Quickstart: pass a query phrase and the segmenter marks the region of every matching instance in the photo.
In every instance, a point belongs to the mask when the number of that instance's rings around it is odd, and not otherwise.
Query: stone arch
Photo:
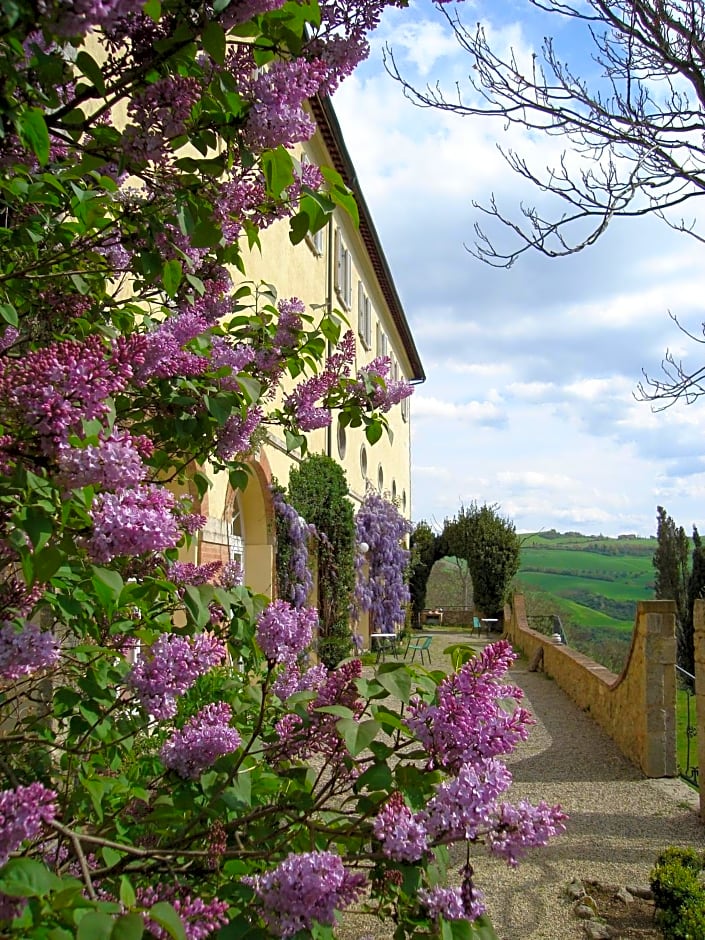
[[[267,457],[263,454],[248,461],[249,478],[247,486],[242,490],[236,490],[228,483],[223,517],[226,525],[226,548],[229,559],[240,552],[247,586],[255,592],[274,597],[276,580],[275,575],[274,517],[270,486],[272,475]]]

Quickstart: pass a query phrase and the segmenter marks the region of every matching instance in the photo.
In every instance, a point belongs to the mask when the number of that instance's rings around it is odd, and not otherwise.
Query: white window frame
[[[358,333],[364,347],[367,351],[371,348],[372,342],[371,336],[372,332],[372,311],[371,302],[365,291],[363,283],[359,281],[358,286]]]
[[[376,326],[376,357],[385,357],[389,355],[388,348],[388,339],[379,321]]]
[[[352,306],[352,259],[350,251],[346,246],[340,231],[336,229],[335,238],[335,256],[336,260],[335,269],[335,289],[339,299],[346,310],[350,310]]]

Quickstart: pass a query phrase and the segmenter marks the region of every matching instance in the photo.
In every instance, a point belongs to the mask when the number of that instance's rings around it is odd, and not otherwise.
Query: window
[[[245,544],[242,511],[239,498],[236,494],[232,509],[232,515],[228,535],[228,552],[230,561],[239,563],[244,574],[244,556]]]
[[[397,497],[397,485],[395,480],[393,480],[392,483],[392,489],[391,491],[392,501],[396,503]]]
[[[366,349],[370,349],[372,344],[371,335],[371,325],[372,317],[371,302],[365,291],[361,281],[358,285],[358,332],[361,340]]]
[[[379,322],[376,327],[376,357],[384,357],[388,355],[388,340],[386,335]]]
[[[324,241],[324,233],[325,229],[320,229],[313,234],[307,233],[306,238],[306,242],[315,256],[321,257],[323,253]],[[305,166],[312,165],[312,162],[304,152],[300,160],[302,171]]]
[[[401,404],[401,414],[404,421],[408,421],[410,412],[410,399],[408,395],[407,397],[402,399]]]
[[[378,468],[378,475],[377,480],[378,486],[378,490],[381,494],[383,492],[384,482],[384,473],[381,463]]]
[[[403,490],[402,495],[402,510],[405,514],[407,507],[407,497],[406,492],[407,491]]]
[[[345,309],[351,309],[352,303],[352,261],[350,253],[345,244],[339,230],[336,230],[335,239],[336,262],[335,271],[335,288],[338,296]]]
[[[346,433],[345,429],[342,424],[338,423],[337,430],[337,440],[338,452],[341,459],[345,458],[346,450]]]
[[[363,479],[367,479],[368,467],[368,462],[367,453],[365,445],[362,445],[360,452],[360,466],[361,472]]]
[[[391,379],[395,381],[399,381],[399,374],[400,372],[399,365],[395,357],[392,357],[391,366]]]

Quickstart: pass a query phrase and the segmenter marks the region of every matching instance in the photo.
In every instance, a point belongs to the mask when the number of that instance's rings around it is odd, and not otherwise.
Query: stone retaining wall
[[[622,752],[649,777],[672,777],[677,775],[676,752],[676,671],[675,606],[672,601],[638,602],[631,648],[625,668],[620,677],[580,653],[528,627],[524,596],[517,593],[505,614],[505,632],[513,646],[530,660],[542,652],[542,668],[575,702],[592,717],[615,742]],[[702,655],[705,666],[705,628],[703,632]],[[705,681],[702,702],[705,715]]]

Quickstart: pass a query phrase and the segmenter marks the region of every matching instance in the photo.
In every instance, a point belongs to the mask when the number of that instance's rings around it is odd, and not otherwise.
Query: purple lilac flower
[[[190,640],[171,634],[162,634],[152,646],[147,657],[140,659],[128,673],[126,681],[138,692],[143,708],[157,719],[173,718],[177,707],[176,697],[185,693],[192,686],[196,679],[224,660],[226,653],[224,644],[211,633],[201,633]]]
[[[15,327],[7,326],[0,336],[0,352],[3,352],[12,346],[19,338],[19,332]]]
[[[311,667],[302,675],[298,663],[286,663],[272,686],[272,691],[281,701],[285,701],[297,692],[321,689],[328,676],[328,671],[325,665],[321,663]]]
[[[353,614],[357,619],[360,611],[370,611],[382,632],[393,632],[396,624],[403,623],[405,616],[405,608],[410,596],[405,575],[411,553],[403,546],[403,540],[412,528],[410,522],[401,514],[393,503],[371,489],[366,494],[355,518],[357,546],[365,542],[369,548],[365,556],[358,549],[355,560],[356,578],[353,606]]]
[[[221,15],[221,23],[225,29],[229,29],[233,26],[247,22],[255,16],[278,9],[284,4],[285,0],[239,0],[239,3],[232,3],[225,9]]]
[[[222,562],[216,561],[201,565],[197,565],[189,562],[177,562],[171,564],[168,569],[167,574],[170,580],[177,584],[182,586],[189,585],[202,585],[211,582],[215,576],[222,568]]]
[[[505,859],[510,866],[516,867],[518,861],[530,847],[542,846],[546,844],[549,838],[565,831],[565,821],[568,817],[559,805],[551,807],[544,800],[535,806],[523,800],[515,805],[503,803],[498,808],[494,826],[487,836],[487,844],[492,853]]]
[[[0,925],[5,921],[9,921],[20,915],[28,902],[25,898],[19,898],[11,897],[0,891]]]
[[[424,822],[429,833],[434,839],[448,835],[455,839],[474,840],[490,826],[497,796],[508,788],[512,779],[511,774],[502,762],[492,758],[461,766],[456,777],[440,785],[420,817]]]
[[[224,565],[218,579],[220,586],[227,590],[230,590],[243,584],[243,572],[241,563],[237,560],[233,560]]]
[[[270,930],[277,936],[287,939],[301,930],[310,930],[314,922],[330,926],[334,924],[336,911],[344,908],[359,898],[366,882],[365,875],[361,873],[352,873],[346,870],[339,856],[329,850],[297,854],[292,853],[273,870],[261,875],[243,877],[243,882],[253,888],[260,902],[262,916]]]
[[[350,394],[359,402],[361,406],[385,413],[389,411],[392,407],[413,394],[413,386],[404,379],[395,379],[390,377],[391,361],[390,357],[378,357],[358,371],[356,382],[350,387]]]
[[[28,622],[20,629],[12,622],[0,623],[0,677],[7,679],[15,679],[55,665],[59,657],[59,645],[55,637],[48,631],[41,631],[38,625]]]
[[[216,452],[221,459],[231,459],[238,456],[242,457],[250,452],[252,448],[251,437],[263,420],[263,410],[258,406],[250,407],[244,418],[238,414],[232,414],[218,432],[216,444]]]
[[[255,351],[250,345],[239,344],[233,347],[225,337],[214,336],[212,340],[211,355],[211,364],[214,369],[230,368],[230,374],[219,378],[220,386],[225,389],[239,390],[237,375],[255,359]]]
[[[140,161],[162,163],[167,153],[170,141],[183,134],[186,129],[194,104],[200,100],[202,90],[198,80],[191,77],[171,75],[157,80],[141,92],[133,96],[128,107],[128,115],[132,122],[125,130],[122,137],[122,146],[129,158]]]
[[[331,411],[326,405],[327,396],[337,387],[342,379],[347,378],[355,355],[355,338],[353,332],[348,330],[337,347],[337,351],[328,358],[322,372],[301,383],[284,400],[284,410],[292,416],[301,430],[309,431],[328,426],[331,422]]]
[[[469,909],[465,901],[463,889],[459,887],[453,888],[436,887],[431,889],[421,889],[418,893],[419,901],[432,917],[442,917],[447,920],[476,920],[485,910],[481,892],[476,891]]]
[[[273,346],[292,348],[296,346],[299,334],[303,326],[301,317],[305,312],[305,305],[300,299],[296,298],[282,299],[277,303],[279,314],[276,331],[273,340]]]
[[[0,401],[20,418],[21,422],[40,437],[40,445],[45,453],[51,453],[66,441],[71,431],[80,433],[84,420],[102,419],[109,413],[111,397],[124,389],[133,377],[135,368],[143,361],[144,336],[121,337],[108,348],[101,337],[93,335],[82,341],[66,340],[29,352],[20,359],[3,359],[0,363]]]
[[[186,723],[182,730],[174,732],[161,749],[160,756],[165,766],[187,779],[197,779],[203,771],[212,765],[217,758],[235,750],[241,745],[241,737],[237,730],[228,726],[232,716],[232,709],[225,703],[208,704]]]
[[[172,904],[182,922],[187,940],[204,940],[228,922],[228,903],[217,898],[206,901],[199,897],[194,897],[186,893],[187,889],[179,885],[171,885],[157,884],[157,886],[137,889],[137,902],[141,907],[148,908],[161,901],[166,901]],[[171,935],[168,931],[149,918],[149,910],[144,913],[145,926],[151,934],[159,940],[167,940]]]
[[[253,100],[244,128],[245,139],[251,148],[258,151],[282,145],[287,147],[310,138],[315,130],[315,123],[303,109],[303,103],[317,92],[328,71],[323,63],[299,58],[291,60],[277,60],[255,78],[248,96]]]
[[[181,537],[181,531],[174,511],[176,504],[175,496],[162,486],[148,484],[120,490],[115,493],[102,493],[96,499],[90,512],[94,529],[92,536],[87,541],[88,552],[93,559],[100,562],[106,562],[117,556],[130,555],[139,555],[152,551],[160,551],[176,546]]]
[[[524,709],[518,706],[513,712],[505,711],[499,701],[508,698],[521,699],[522,690],[501,681],[515,656],[506,640],[489,645],[476,657],[463,665],[459,671],[445,678],[436,689],[436,704],[429,704],[416,699],[410,703],[406,724],[428,751],[431,764],[456,773],[464,763],[475,763],[480,759],[510,752],[520,740],[525,740],[535,719]]]
[[[56,22],[55,27],[58,34],[64,36],[83,36],[97,26],[108,27],[127,15],[140,11],[143,5],[143,0],[65,0],[60,4],[56,4]]]
[[[145,479],[146,471],[140,452],[128,431],[113,430],[110,434],[102,439],[99,444],[82,447],[71,447],[67,445],[60,447],[58,457],[60,479],[65,488],[72,489],[92,485],[96,485],[108,490],[115,490],[137,486]]]
[[[318,623],[318,611],[314,608],[297,609],[284,600],[277,600],[268,606],[260,615],[257,622],[256,639],[270,663],[286,663],[295,662],[297,656],[310,645],[314,629]]]
[[[422,821],[415,817],[405,803],[403,795],[399,792],[395,792],[390,797],[373,822],[373,831],[375,836],[382,844],[382,851],[388,857],[398,861],[416,861],[422,858],[428,847],[428,836]]]
[[[43,823],[51,822],[55,817],[57,812],[55,802],[57,795],[53,790],[48,789],[38,782],[28,785],[0,791],[0,868],[6,863],[11,853],[17,850],[24,841],[35,838],[39,833]]]
[[[178,376],[194,376],[202,374],[209,365],[207,358],[182,348],[187,343],[207,331],[209,327],[208,321],[192,309],[187,310],[162,322],[150,333],[143,337],[146,345],[142,363],[137,371],[137,379],[143,383],[154,377],[162,379]]]

